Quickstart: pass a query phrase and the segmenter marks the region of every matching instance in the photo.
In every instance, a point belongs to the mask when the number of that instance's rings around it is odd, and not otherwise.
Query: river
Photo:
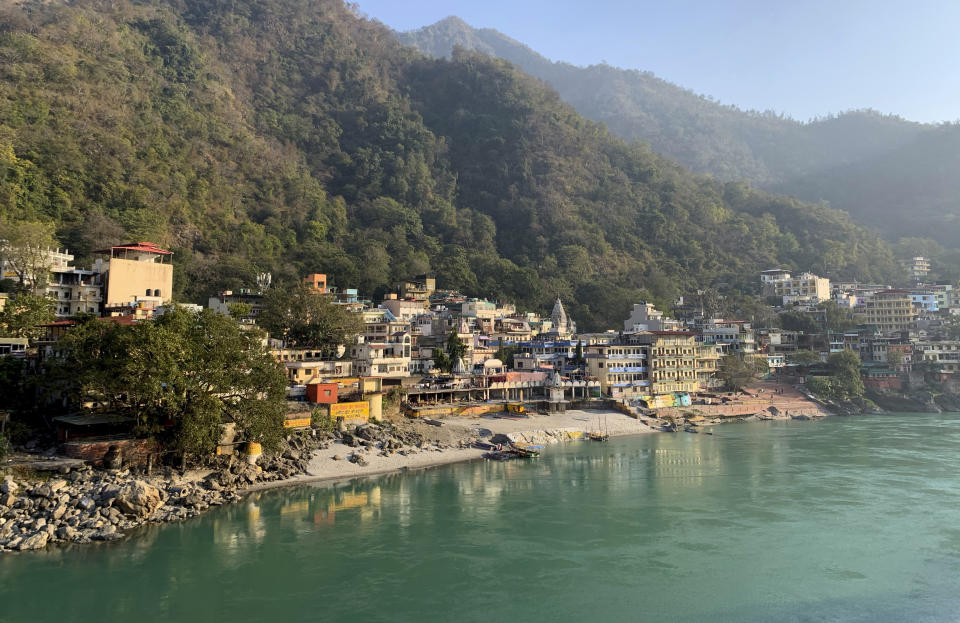
[[[220,508],[186,523],[144,527],[126,541],[0,556],[0,621],[124,621],[602,621],[957,621],[960,607],[960,415],[905,414],[795,422],[766,422],[715,427],[715,435],[659,434],[549,447],[538,461],[467,463],[334,485],[305,486],[262,492],[235,506]]]

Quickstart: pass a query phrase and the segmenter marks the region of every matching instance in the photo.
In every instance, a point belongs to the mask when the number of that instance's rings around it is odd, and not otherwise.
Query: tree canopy
[[[263,345],[261,331],[243,329],[235,320],[207,309],[197,313],[175,308],[152,321],[129,326],[115,323],[107,319],[85,318],[57,343],[58,354],[50,363],[46,390],[68,398],[76,405],[93,404],[98,409],[135,418],[139,432],[159,436],[172,449],[183,452],[206,453],[213,451],[221,436],[223,423],[234,422],[243,437],[274,448],[282,435],[286,379],[284,372]]]
[[[363,331],[363,321],[361,315],[347,311],[342,305],[335,304],[328,295],[314,293],[302,285],[289,289],[277,287],[266,290],[263,307],[257,323],[276,339],[284,340],[288,347],[318,349],[327,357],[335,356],[340,346],[348,344],[352,338]]]

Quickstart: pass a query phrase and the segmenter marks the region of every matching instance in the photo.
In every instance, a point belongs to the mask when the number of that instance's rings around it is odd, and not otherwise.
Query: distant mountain
[[[894,239],[907,235],[932,236],[948,246],[957,246],[953,233],[940,230],[940,224],[956,218],[957,188],[939,175],[940,167],[923,153],[926,147],[936,147],[939,155],[960,154],[960,138],[947,127],[920,124],[870,110],[852,111],[805,124],[770,112],[747,111],[717,102],[642,71],[620,69],[603,64],[584,67],[549,60],[522,44],[492,29],[476,29],[454,16],[418,30],[395,34],[401,42],[411,45],[432,56],[446,59],[457,46],[505,59],[552,86],[564,100],[588,118],[605,124],[613,133],[625,139],[646,141],[654,152],[671,157],[693,171],[710,174],[723,181],[746,179],[764,188],[792,194],[806,200],[826,200]],[[906,188],[921,190],[918,194],[901,192]],[[899,218],[901,212],[910,212],[911,219]],[[886,175],[891,168],[899,171],[893,177]],[[904,183],[889,189],[895,179]],[[917,158],[930,166],[917,166]]]

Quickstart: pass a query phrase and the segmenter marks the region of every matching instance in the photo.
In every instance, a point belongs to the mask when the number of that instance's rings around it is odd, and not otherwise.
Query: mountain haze
[[[59,240],[87,263],[95,249],[127,239],[153,240],[175,250],[176,289],[181,300],[201,300],[217,289],[250,286],[257,271],[271,271],[279,282],[317,271],[330,273],[336,285],[375,294],[414,274],[434,270],[442,287],[459,288],[468,294],[515,300],[523,307],[544,310],[559,294],[585,330],[618,325],[633,302],[644,299],[667,303],[690,289],[712,285],[754,288],[759,270],[778,265],[868,280],[896,279],[900,274],[889,247],[838,211],[754,190],[742,182],[726,182],[693,174],[642,145],[625,143],[563,102],[553,90],[504,61],[460,50],[449,59],[433,59],[396,42],[388,28],[359,16],[340,0],[229,0],[129,2],[122,0],[28,3],[1,1],[0,11],[0,219],[54,222]]]
[[[855,218],[883,231],[891,240],[908,235],[933,237],[954,247],[958,230],[942,227],[957,218],[960,181],[942,179],[938,166],[922,154],[931,143],[949,154],[960,153],[960,140],[950,126],[925,125],[869,110],[853,111],[804,123],[769,112],[746,111],[720,103],[642,71],[618,69],[605,64],[582,67],[546,59],[528,47],[492,29],[475,29],[454,16],[430,26],[396,35],[399,40],[438,58],[449,57],[455,45],[505,59],[549,84],[584,116],[604,124],[615,134],[627,140],[645,140],[654,152],[673,158],[692,171],[709,174],[725,181],[744,179],[774,192],[786,192],[809,201],[825,200],[851,213]],[[906,187],[901,183],[905,175],[887,176],[890,167],[911,172]],[[918,196],[902,192],[904,187],[926,189]],[[918,156],[931,167],[919,167],[914,158]]]

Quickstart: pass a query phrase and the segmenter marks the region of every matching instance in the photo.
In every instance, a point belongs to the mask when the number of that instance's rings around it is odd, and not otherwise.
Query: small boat
[[[609,440],[609,435],[601,432],[588,432],[587,437],[589,440],[594,441],[605,442]]]
[[[516,442],[512,445],[519,448],[531,450],[543,450],[545,446],[541,445],[523,442]]]
[[[539,451],[537,450],[520,447],[515,445],[510,445],[512,446],[503,451],[512,453],[519,457],[524,458],[534,458],[539,457]]]

